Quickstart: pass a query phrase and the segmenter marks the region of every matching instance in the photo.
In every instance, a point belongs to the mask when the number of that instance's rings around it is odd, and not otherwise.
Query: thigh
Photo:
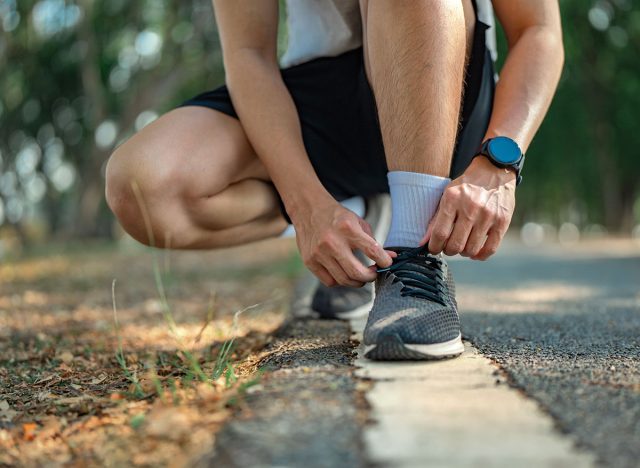
[[[266,170],[255,154],[238,120],[213,109],[195,106],[185,106],[170,111],[140,131],[116,150],[110,163],[119,174],[119,179],[135,179],[137,183],[155,195],[180,193],[188,197],[198,198],[215,195],[231,184],[247,178],[269,180]]]

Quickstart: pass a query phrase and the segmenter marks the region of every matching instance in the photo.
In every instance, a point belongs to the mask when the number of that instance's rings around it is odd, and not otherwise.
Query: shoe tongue
[[[397,254],[401,254],[405,252],[411,251],[415,251],[417,253],[421,252],[422,250],[426,250],[426,246],[419,246],[417,247],[385,247],[385,250],[388,250],[396,252]]]
[[[398,256],[405,255],[413,256],[422,255],[432,255],[428,252],[427,245],[415,247],[385,247],[386,250],[390,250],[396,252]]]
[[[400,265],[407,263],[415,263],[419,264],[432,263],[431,259],[438,260],[439,257],[429,253],[427,245],[410,248],[411,247],[385,247],[386,250],[391,250],[399,254],[393,259],[393,263],[390,267],[384,268],[378,268],[376,272],[380,273],[391,270],[392,271]]]

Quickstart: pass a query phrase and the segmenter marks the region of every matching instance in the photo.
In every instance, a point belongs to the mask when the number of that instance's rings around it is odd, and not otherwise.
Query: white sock
[[[387,174],[389,184],[392,210],[392,217],[391,226],[384,247],[417,247],[425,235],[427,227],[435,213],[444,190],[452,179],[419,173],[400,171],[392,171]]]
[[[345,200],[340,202],[342,206],[354,212],[357,216],[364,217],[365,215],[365,202],[363,197],[356,196]],[[290,224],[280,235],[280,237],[295,237],[295,231],[294,226]]]

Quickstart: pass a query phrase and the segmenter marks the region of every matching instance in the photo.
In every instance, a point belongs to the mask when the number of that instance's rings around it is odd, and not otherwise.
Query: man
[[[364,333],[367,357],[374,359],[434,359],[459,355],[463,350],[453,282],[443,255],[462,255],[483,261],[495,252],[508,227],[515,205],[515,189],[526,150],[547,111],[564,62],[557,0],[496,0],[492,2],[509,43],[509,52],[496,87],[492,70],[493,36],[491,1],[477,0],[288,0],[289,47],[280,69],[276,55],[278,0],[214,0],[228,86],[203,94],[163,116],[117,149],[107,167],[107,200],[123,226],[135,239],[148,244],[152,234],[158,247],[211,248],[235,245],[280,235],[292,220],[304,263],[323,283],[313,302],[324,316],[337,316],[369,298],[365,295],[343,304],[350,290],[375,280],[376,296]],[[376,195],[390,191],[392,221],[384,247],[377,242],[369,223],[337,202],[357,195],[368,199],[367,216],[379,206]],[[138,187],[148,211],[149,226],[145,226],[134,186]],[[362,254],[377,264],[378,270],[364,266],[357,256]]]

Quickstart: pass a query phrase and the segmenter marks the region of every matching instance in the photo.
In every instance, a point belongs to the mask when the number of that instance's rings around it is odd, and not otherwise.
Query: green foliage
[[[219,40],[209,0],[145,0],[134,2],[113,0],[3,0],[0,9],[0,225],[10,225],[23,240],[29,238],[34,224],[51,233],[110,236],[112,218],[104,202],[104,163],[115,146],[158,115],[191,96],[222,83],[224,78]],[[640,132],[636,131],[640,94],[638,63],[640,44],[640,4],[631,0],[563,0],[561,4],[565,31],[566,65],[557,97],[531,149],[518,196],[517,221],[546,220],[557,224],[565,219],[583,226],[596,222],[627,232],[638,220],[632,208],[639,195],[640,173],[637,162]],[[280,54],[287,41],[286,29],[282,28],[279,40]],[[280,0],[282,20],[285,14],[284,2]],[[502,59],[506,48],[501,40]]]
[[[548,115],[528,154],[528,160],[524,171],[525,183],[519,188],[517,217],[521,220],[546,220],[555,223],[567,220],[581,226],[591,223],[604,223],[611,229],[629,233],[633,224],[640,222],[639,218],[634,218],[633,205],[640,194],[640,168],[637,163],[640,152],[640,132],[636,131],[640,96],[639,52],[640,48],[640,4],[627,0],[603,1],[563,0],[561,6],[563,19],[566,62],[559,89]]]
[[[12,224],[20,231],[26,221],[42,220],[51,231],[63,231],[84,235],[110,235],[111,219],[103,200],[103,179],[104,163],[115,145],[157,116],[197,93],[220,84],[223,80],[220,46],[209,0],[149,0],[134,2],[119,0],[5,0],[0,9],[0,70],[0,224]]]

